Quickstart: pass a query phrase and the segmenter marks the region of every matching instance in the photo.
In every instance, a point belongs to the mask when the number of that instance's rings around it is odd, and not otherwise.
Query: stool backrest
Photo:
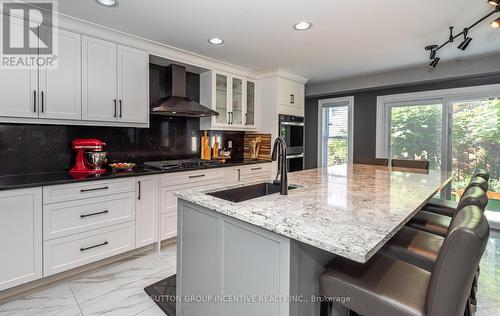
[[[357,157],[356,162],[358,164],[378,165],[381,166],[388,166],[389,159],[375,158],[369,158]]]
[[[465,207],[465,206],[474,205],[480,208],[484,212],[488,203],[488,198],[486,193],[481,187],[472,186],[464,192],[458,204],[456,209],[459,210]]]
[[[479,207],[472,205],[461,209],[453,219],[450,225],[450,229],[448,234],[444,241],[431,276],[426,299],[426,314],[430,316],[451,316],[463,314],[477,268],[486,246],[488,239],[490,230],[487,220]]]
[[[484,177],[475,176],[473,177],[472,177],[464,191],[464,192],[468,190],[469,188],[474,186],[479,187],[485,191],[486,193],[489,189],[489,186],[488,181],[483,178]]]
[[[489,181],[489,174],[486,170],[482,169],[477,169],[474,174],[473,176],[476,176],[484,178],[487,181]]]
[[[425,160],[406,160],[392,159],[391,162],[391,167],[410,168],[421,169],[428,170],[429,168],[429,161]]]

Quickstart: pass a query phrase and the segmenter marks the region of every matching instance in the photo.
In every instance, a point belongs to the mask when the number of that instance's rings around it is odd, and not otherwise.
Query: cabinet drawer
[[[60,238],[44,242],[44,276],[48,276],[87,264],[103,259],[131,250],[135,248],[135,222],[124,223],[83,233]]]
[[[163,213],[171,211],[173,209],[177,210],[177,197],[175,194],[176,192],[189,189],[198,189],[209,188],[212,186],[219,186],[223,184],[223,178],[213,180],[209,181],[205,181],[194,184],[195,183],[183,183],[185,184],[170,187],[166,187],[160,188],[160,212]]]
[[[243,166],[241,169],[241,177],[250,177],[256,175],[265,174],[269,176],[270,177],[272,164],[270,163],[265,163],[267,164],[262,164]]]
[[[162,175],[161,180],[161,186],[163,187],[197,183],[219,179],[223,179],[224,175],[224,171],[220,169],[216,170],[209,170],[189,171],[173,173],[166,174]]]
[[[164,213],[160,214],[160,240],[164,240],[178,236],[177,235],[177,211],[176,207],[173,211],[166,213]]]
[[[135,219],[135,196],[133,191],[128,193],[118,194],[107,196],[53,204],[45,205],[43,209],[43,219],[44,223],[43,228],[44,236],[44,240],[48,240],[87,231],[98,228],[126,222]]]
[[[43,187],[43,203],[46,204],[69,201],[102,196],[107,196],[111,194],[130,192],[135,191],[134,177],[120,179],[100,181],[94,181],[76,184],[71,184]]]

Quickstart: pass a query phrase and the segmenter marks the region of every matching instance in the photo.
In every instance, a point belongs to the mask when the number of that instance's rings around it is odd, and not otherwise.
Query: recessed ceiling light
[[[116,0],[96,0],[97,2],[98,3],[104,6],[109,7],[114,7],[118,6],[118,1]]]
[[[302,31],[310,29],[312,27],[312,23],[306,21],[302,21],[294,25],[293,27],[295,30]]]
[[[224,40],[220,39],[221,38],[213,37],[215,38],[211,38],[209,39],[209,43],[210,43],[214,45],[220,45],[224,43]]]
[[[492,27],[498,29],[496,28],[500,28],[500,17],[498,18],[492,22],[491,21],[491,25]]]

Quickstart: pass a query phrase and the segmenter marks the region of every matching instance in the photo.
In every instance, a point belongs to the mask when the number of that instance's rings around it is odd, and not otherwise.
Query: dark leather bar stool
[[[486,246],[489,235],[489,228],[488,223],[481,209],[476,206],[467,206],[453,218],[448,237],[444,240],[432,273],[398,259],[392,258],[383,254],[377,254],[365,264],[361,264],[339,257],[332,261],[320,278],[320,292],[322,296],[335,298],[342,297],[350,297],[339,304],[357,313],[367,316],[400,316],[407,315],[450,316],[463,315],[475,273]]]
[[[452,217],[429,212],[427,211],[419,211],[407,224],[407,226],[423,231],[435,234],[443,237],[447,235],[452,218]],[[471,205],[476,205],[483,211],[484,211],[488,202],[488,199],[485,191],[478,187],[471,187],[465,192],[463,197],[460,201],[456,209],[461,209],[466,206]]]
[[[486,170],[482,169],[477,169],[474,174],[473,176],[475,177],[478,176],[476,177],[481,177],[485,179],[487,181],[489,181],[489,174]]]
[[[373,165],[384,166],[388,166],[389,161],[388,159],[376,158],[370,158],[358,157],[356,161],[357,164],[364,164]]]
[[[448,216],[453,216],[457,209],[459,203],[454,201],[432,198],[422,209],[430,212]],[[475,176],[477,177],[472,177],[469,183],[465,189],[464,188],[464,193],[470,188],[474,186],[480,187],[485,193],[489,190],[488,183],[484,178]],[[461,200],[464,196],[462,194]]]
[[[391,162],[391,166],[397,168],[408,168],[421,169],[428,170],[429,168],[429,161],[425,160],[406,160],[392,159]]]

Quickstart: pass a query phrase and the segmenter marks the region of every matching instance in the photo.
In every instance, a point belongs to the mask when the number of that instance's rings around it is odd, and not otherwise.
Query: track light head
[[[463,31],[464,40],[459,44],[458,49],[462,50],[466,50],[472,40],[472,38],[468,36],[468,28],[465,28]]]
[[[498,29],[496,28],[500,28],[500,17],[498,18],[492,22],[491,21],[491,25],[492,27]]]
[[[431,60],[435,58],[436,56],[437,51],[438,47],[438,45],[430,45],[425,47],[425,50],[430,51],[430,58]]]
[[[500,4],[500,0],[488,0],[488,4],[489,4],[493,6],[498,6]]]
[[[429,65],[430,68],[435,68],[438,64],[440,60],[440,58],[439,57],[435,57]]]

